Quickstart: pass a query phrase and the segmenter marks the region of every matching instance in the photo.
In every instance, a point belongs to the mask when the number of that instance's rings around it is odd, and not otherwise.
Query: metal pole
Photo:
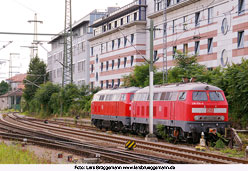
[[[153,134],[153,54],[154,56],[153,47],[153,43],[154,25],[153,20],[150,20],[150,67],[149,71],[150,69],[150,73],[149,90],[150,97],[149,104],[149,134]]]

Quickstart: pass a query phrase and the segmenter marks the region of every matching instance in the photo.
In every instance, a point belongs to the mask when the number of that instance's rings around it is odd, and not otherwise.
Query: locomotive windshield
[[[222,92],[209,92],[210,99],[213,101],[224,101],[224,99],[221,93]]]
[[[197,91],[193,92],[193,100],[196,101],[207,101],[208,100],[207,93],[202,91]]]

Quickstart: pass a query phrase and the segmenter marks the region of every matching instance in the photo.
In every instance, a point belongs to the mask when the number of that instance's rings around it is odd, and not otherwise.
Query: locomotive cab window
[[[194,92],[193,93],[193,101],[207,101],[208,100],[207,93],[202,91],[196,91]]]
[[[100,95],[99,101],[104,101],[104,99],[105,95]]]
[[[186,98],[187,93],[185,92],[180,92],[179,97],[179,101],[183,101],[187,99]]]
[[[161,93],[154,93],[153,101],[154,100],[160,100]]]
[[[126,101],[126,94],[122,94],[121,97],[121,101]]]
[[[130,101],[133,101],[134,97],[134,94],[131,94],[130,97]]]
[[[213,101],[224,101],[224,99],[221,93],[222,92],[216,92],[218,91],[214,92],[209,92],[210,100]]]
[[[113,97],[112,101],[119,101],[120,99],[120,94],[115,94]]]
[[[112,101],[112,99],[113,95],[111,94],[107,95],[106,96],[105,101]]]

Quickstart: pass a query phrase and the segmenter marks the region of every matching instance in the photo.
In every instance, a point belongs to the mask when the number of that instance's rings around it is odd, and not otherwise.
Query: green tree
[[[7,82],[3,81],[1,81],[0,86],[0,96],[8,92],[9,88],[9,84]]]
[[[54,95],[52,94],[59,93],[60,89],[61,88],[57,85],[52,84],[51,82],[47,82],[46,84],[41,85],[41,86],[37,91],[35,94],[34,99],[31,101],[34,103],[38,110],[36,110],[36,112],[40,112],[43,116],[49,116],[53,113],[54,113],[53,109],[54,109],[52,105],[54,103],[50,100],[54,100],[54,96],[53,98],[50,98]]]
[[[197,56],[193,55],[194,56],[190,56],[187,54],[182,53],[179,51],[177,51],[177,53],[175,57],[175,60],[176,66],[169,70],[168,71],[168,82],[171,83],[179,82],[183,79],[181,78],[189,78],[189,79],[194,77],[198,81],[204,81],[206,80],[206,76],[207,70],[205,66],[197,63]]]
[[[32,58],[29,65],[29,69],[27,73],[28,74],[26,80],[24,80],[25,87],[24,91],[23,96],[26,102],[26,108],[29,109],[29,105],[30,103],[33,99],[38,87],[46,81],[48,77],[46,73],[46,64],[37,56],[33,58]],[[29,81],[26,81],[27,80]]]
[[[248,118],[248,67],[248,60],[243,59],[241,64],[233,64],[227,67],[228,68],[224,70],[224,76],[223,74],[225,86],[225,91],[229,105],[229,111],[231,118],[235,120],[240,122],[243,127],[247,126],[248,124],[247,122]]]

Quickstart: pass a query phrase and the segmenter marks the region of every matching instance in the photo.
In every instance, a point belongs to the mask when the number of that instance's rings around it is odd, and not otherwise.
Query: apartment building
[[[93,29],[93,37],[89,39],[90,45],[90,77],[91,87],[96,87],[107,88],[116,86],[120,86],[123,81],[123,76],[130,74],[133,70],[135,65],[145,62],[144,61],[143,57],[146,57],[146,24],[147,26],[146,17],[146,0],[134,0],[133,2],[95,21],[90,27],[94,28]]]
[[[76,58],[74,66],[75,70],[74,79],[79,84],[81,81],[94,87],[108,88],[121,85],[123,81],[123,77],[130,74],[133,70],[135,65],[139,65],[145,62],[144,58],[149,59],[150,45],[149,46],[150,36],[149,31],[151,18],[154,22],[156,30],[154,33],[154,56],[157,60],[155,64],[159,70],[164,70],[167,63],[168,69],[175,66],[175,56],[178,51],[192,55],[196,55],[199,63],[206,66],[210,70],[218,66],[225,67],[229,64],[241,62],[242,58],[248,59],[248,0],[134,0],[133,2],[121,8],[109,10],[108,15],[102,15],[95,20],[79,21],[84,24],[73,25],[75,32],[82,29],[85,24],[90,33],[84,40],[88,40],[85,45],[80,44],[83,39],[74,38],[74,48],[79,51],[85,46],[85,53],[76,52],[73,54],[78,54],[78,61]],[[58,43],[63,41],[61,37],[57,37],[52,40],[53,50],[48,61],[53,78],[57,82],[61,82],[58,77],[62,77],[62,66],[56,61],[62,59],[62,53],[63,45]],[[58,68],[50,67],[55,64]],[[166,7],[166,18],[165,15],[165,5]],[[81,35],[81,30],[78,34]],[[81,69],[84,72],[80,73]]]
[[[90,13],[78,21],[74,23],[72,27],[73,33],[73,43],[72,41],[73,47],[73,82],[78,85],[89,85],[89,68],[90,64],[89,63],[90,49],[88,39],[92,38],[93,29],[89,27],[94,21],[117,9],[116,7],[111,7],[113,8],[108,8],[108,11],[95,10]],[[50,80],[54,83],[58,84],[62,84],[63,69],[62,67],[63,62],[64,38],[61,36],[57,36],[52,38],[50,42],[52,49],[48,54],[48,69]]]
[[[155,28],[159,28],[163,31],[155,31],[154,50],[155,53],[159,58],[155,65],[161,69],[165,66],[166,60],[163,61],[164,53],[163,49],[165,48],[164,44],[166,41],[167,63],[169,68],[175,65],[174,58],[178,50],[184,53],[188,53],[190,55],[197,55],[198,62],[206,66],[210,69],[220,66],[225,67],[229,64],[241,62],[242,58],[248,58],[248,15],[247,11],[248,7],[248,0],[166,0],[167,5],[166,9],[167,19],[167,25],[164,24],[165,22],[164,12],[165,2],[164,0],[147,0],[147,22],[151,19],[154,20]],[[149,40],[149,36],[147,33],[147,40]],[[149,46],[147,46],[147,51],[149,51]]]

